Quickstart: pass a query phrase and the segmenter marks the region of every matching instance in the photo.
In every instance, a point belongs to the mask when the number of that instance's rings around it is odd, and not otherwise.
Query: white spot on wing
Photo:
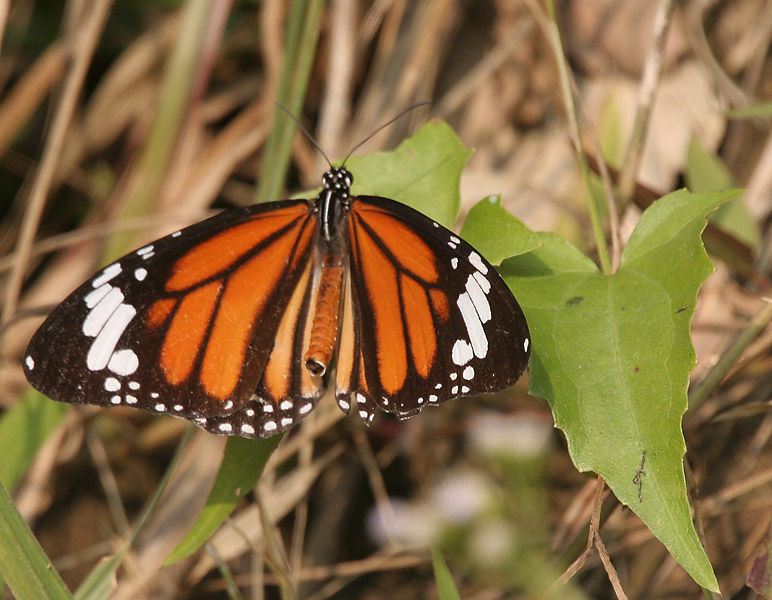
[[[152,244],[141,248],[136,251],[136,254],[143,256],[154,252],[154,247]]]
[[[457,300],[457,305],[461,312],[474,353],[479,358],[483,358],[487,356],[488,346],[488,341],[481,322],[474,304],[468,293],[462,293]]]
[[[490,292],[491,286],[489,281],[483,274],[478,271],[474,271],[473,275],[475,279],[482,289],[486,295]]]
[[[277,425],[275,421],[268,421],[264,424],[263,429],[266,431],[273,431],[277,429]]]
[[[141,281],[142,281],[146,278],[147,274],[148,273],[146,269],[142,268],[137,268],[134,272],[134,276],[136,280]]]
[[[179,237],[181,235],[181,231],[177,231],[171,234],[172,239],[173,238]]]
[[[184,407],[183,406],[179,404],[175,404],[172,409],[176,412],[180,412],[182,411]]]
[[[293,422],[293,418],[289,417],[285,417],[281,419],[281,425],[282,427],[286,427],[292,424]]]
[[[90,346],[87,356],[87,366],[91,371],[101,370],[111,362],[116,345],[128,325],[136,314],[136,309],[132,306],[125,304],[121,304],[112,313]],[[130,374],[133,370],[128,373],[118,373],[121,374]]]
[[[344,399],[339,399],[338,402],[339,406],[347,413],[350,409],[350,403]]]
[[[242,433],[250,434],[251,435],[255,433],[255,431],[253,427],[249,424],[243,424],[242,423],[241,428]]]
[[[35,364],[34,360],[31,355],[27,355],[25,359],[25,363],[27,367],[30,371],[34,370]]]
[[[470,275],[467,280],[466,285],[466,289],[473,303],[482,323],[485,323],[489,321],[491,317],[491,311],[489,303],[485,294],[476,279]]]
[[[104,387],[106,391],[114,392],[119,390],[121,387],[121,383],[117,378],[113,377],[107,377],[104,382]]]
[[[229,423],[221,423],[218,427],[219,430],[223,432],[228,432],[229,434],[232,430],[232,425]]]
[[[135,381],[129,381],[128,386],[131,390],[137,390],[141,387],[139,382]]]
[[[311,411],[313,407],[313,404],[309,402],[309,403],[304,404],[299,410],[300,415],[304,415]]]
[[[527,338],[525,338],[523,346],[524,350],[524,352],[528,352],[529,344],[529,339]]]
[[[462,377],[466,380],[472,380],[474,377],[475,373],[474,368],[470,365],[463,370]]]
[[[121,398],[119,395],[115,395],[110,398],[110,402],[115,405],[117,405],[121,403]]]
[[[164,412],[166,410],[166,406],[162,403],[157,403],[154,407],[156,411],[160,412]]]
[[[451,235],[450,238],[451,242],[455,243],[453,244],[458,244],[460,243],[460,239],[457,237],[453,235]]]
[[[453,257],[451,260],[451,265],[453,269],[456,269],[458,265],[458,259],[457,257]]]
[[[95,289],[99,287],[111,280],[119,274],[121,273],[122,269],[120,263],[116,262],[106,267],[99,276],[92,281],[92,285]]]
[[[112,355],[107,366],[109,370],[118,375],[127,376],[133,374],[136,370],[138,366],[138,358],[135,352],[129,349],[125,349],[114,352]]]
[[[488,268],[483,262],[480,256],[476,252],[472,251],[469,256],[469,262],[479,271],[483,274],[487,274]]]
[[[126,397],[126,401],[128,404],[132,404],[132,405],[137,403],[137,398],[131,395],[127,395]]]
[[[112,288],[89,312],[82,324],[82,331],[84,335],[91,337],[97,336],[106,324],[108,320],[118,307],[123,302],[124,296],[120,289],[116,288]]]
[[[457,385],[452,387],[451,392],[453,394],[457,394],[459,389]]]
[[[454,344],[451,356],[453,363],[459,366],[465,365],[467,363],[473,358],[474,354],[471,345],[466,340],[458,339]]]
[[[293,408],[293,402],[289,400],[285,400],[280,403],[280,407],[278,407],[282,410],[289,410]]]
[[[90,292],[84,297],[84,301],[89,309],[92,309],[104,296],[108,294],[113,287],[109,284],[104,284],[99,287],[95,289]]]

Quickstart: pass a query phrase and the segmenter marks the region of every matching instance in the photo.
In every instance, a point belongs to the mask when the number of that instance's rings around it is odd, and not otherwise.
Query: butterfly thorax
[[[323,189],[317,199],[317,206],[319,213],[319,224],[322,235],[327,242],[332,241],[338,234],[340,226],[344,219],[348,204],[350,186],[353,182],[353,177],[346,168],[332,168],[323,175]]]

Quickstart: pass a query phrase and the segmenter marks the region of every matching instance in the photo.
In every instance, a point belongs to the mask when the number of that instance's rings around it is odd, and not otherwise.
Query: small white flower
[[[467,431],[467,440],[472,449],[484,455],[502,455],[520,459],[536,458],[548,451],[553,427],[549,420],[539,415],[503,415],[499,413],[481,414],[472,420]]]
[[[449,473],[434,489],[432,495],[432,502],[444,520],[456,524],[469,522],[479,516],[490,503],[492,495],[489,481],[480,473],[470,470],[458,470]]]
[[[501,521],[493,521],[476,528],[471,534],[469,542],[469,554],[479,564],[488,567],[499,567],[505,565],[511,558],[517,546],[517,536],[508,523]]]
[[[441,525],[437,512],[424,503],[409,503],[398,500],[392,500],[391,505],[392,511],[380,511],[376,505],[371,508],[366,519],[366,527],[371,539],[384,546],[394,541],[409,545],[418,545],[425,546],[434,543],[439,537]],[[390,516],[389,512],[393,512],[393,520]]]

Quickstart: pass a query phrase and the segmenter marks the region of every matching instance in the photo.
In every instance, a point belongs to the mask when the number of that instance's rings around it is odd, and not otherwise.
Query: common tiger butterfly
[[[188,419],[210,432],[256,438],[267,437],[291,428],[311,412],[333,377],[337,403],[346,414],[353,408],[369,424],[378,408],[404,418],[452,398],[501,390],[515,383],[528,364],[530,339],[526,320],[512,293],[492,266],[464,240],[414,209],[385,197],[349,195],[353,175],[343,167],[332,168],[323,176],[323,189],[315,199],[285,200],[229,210],[160,239],[122,257],[85,282],[55,308],[31,339],[24,358],[25,375],[33,387],[51,398],[75,404],[124,405]]]

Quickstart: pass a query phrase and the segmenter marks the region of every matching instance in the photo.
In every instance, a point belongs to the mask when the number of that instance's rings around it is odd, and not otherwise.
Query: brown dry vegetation
[[[17,317],[59,301],[97,267],[107,252],[124,250],[203,217],[211,208],[252,202],[282,74],[287,2],[219,2],[194,43],[196,59],[189,73],[171,59],[184,39],[185,13],[203,2],[134,3],[73,0],[66,3],[0,2],[0,208],[0,253],[3,317],[0,408],[12,407],[26,389],[19,357],[40,319]],[[576,472],[544,401],[527,395],[525,381],[494,398],[448,404],[404,423],[384,415],[366,431],[353,417],[340,421],[332,401],[325,400],[312,420],[282,442],[258,487],[211,540],[211,549],[164,570],[159,563],[192,525],[218,467],[224,439],[197,431],[172,475],[171,485],[120,570],[114,598],[223,598],[226,564],[245,597],[277,597],[276,579],[285,572],[305,598],[436,598],[429,552],[397,543],[381,546],[371,536],[373,521],[401,519],[404,506],[429,506],[454,476],[471,485],[481,476],[496,496],[518,493],[500,465],[475,453],[473,437],[478,412],[491,410],[515,420],[538,449],[522,459],[532,475],[527,492],[543,504],[543,542],[557,575],[583,553],[597,485],[593,475]],[[558,232],[593,256],[593,241],[554,54],[545,37],[550,20],[540,0],[436,1],[332,0],[324,6],[301,117],[330,156],[340,156],[379,124],[416,100],[432,99],[431,115],[448,120],[468,147],[476,148],[462,179],[462,213],[486,194],[501,193],[504,205],[534,230]],[[575,80],[580,133],[590,155],[600,139],[612,164],[632,164],[632,180],[661,195],[682,185],[690,139],[719,156],[745,194],[746,207],[762,234],[760,252],[734,243],[701,291],[692,328],[699,361],[692,383],[703,380],[739,332],[764,310],[772,265],[772,142],[768,120],[731,120],[726,111],[772,98],[772,3],[766,0],[680,2],[666,18],[667,42],[661,54],[652,40],[656,12],[669,2],[571,1],[557,6],[564,49]],[[157,486],[186,423],[128,410],[73,410],[42,448],[12,496],[53,563],[73,590],[100,558],[114,552]],[[769,551],[772,510],[772,375],[772,329],[762,321],[761,332],[704,401],[684,417],[687,475],[696,522],[726,598],[754,598],[745,584],[754,559]],[[636,516],[608,494],[603,501],[599,531],[615,571],[591,551],[571,580],[573,594],[604,598],[700,598],[703,594]],[[482,600],[528,596],[527,586],[490,566],[494,535],[482,528],[474,544],[458,545],[459,531],[451,531],[442,544],[462,597]],[[315,187],[325,163],[305,139],[295,135],[286,191]],[[639,108],[649,109],[639,161],[625,154]],[[364,151],[393,147],[411,126],[408,118],[373,139]],[[628,235],[641,211],[633,204],[619,210],[620,237]],[[172,111],[163,140],[153,139],[155,116],[163,109]],[[642,78],[647,65],[660,59],[660,77]],[[176,114],[166,103],[184,83]],[[504,523],[514,537],[524,523]],[[643,203],[645,189],[626,190]],[[153,143],[161,154],[146,154]]]

